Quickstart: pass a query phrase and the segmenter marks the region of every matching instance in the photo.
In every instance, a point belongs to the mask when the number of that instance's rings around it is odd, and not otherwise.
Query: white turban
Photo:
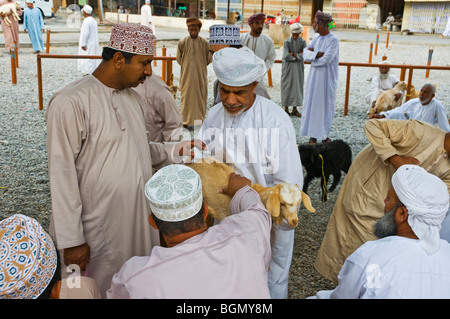
[[[82,10],[84,12],[87,14],[91,14],[93,10],[93,8],[89,5],[85,5]]]
[[[242,87],[250,84],[256,81],[260,81],[266,72],[265,64],[263,60],[255,55],[253,51],[246,47],[240,49],[232,48],[224,48],[214,53],[213,58],[213,68],[219,81],[223,84],[234,87]]]
[[[299,23],[294,23],[290,25],[290,29],[291,33],[302,33],[303,31],[303,26]]]
[[[413,165],[401,165],[392,177],[392,184],[399,199],[405,206],[408,210],[408,222],[414,232],[419,239],[419,243],[428,254],[432,254],[439,249],[440,239],[439,230],[449,208],[449,196],[447,186],[441,179],[434,175],[427,172],[421,167]]]

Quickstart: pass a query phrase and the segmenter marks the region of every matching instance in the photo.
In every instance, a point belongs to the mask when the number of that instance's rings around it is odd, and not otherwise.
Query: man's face
[[[124,88],[135,87],[144,82],[147,76],[152,76],[152,70],[151,63],[153,59],[153,56],[141,55],[134,55],[129,64],[123,63],[120,73],[121,81]]]
[[[426,105],[429,104],[436,94],[432,93],[432,88],[428,86],[423,86],[421,89],[419,96],[419,100],[422,105]]]
[[[32,9],[34,7],[33,3],[29,3],[27,2],[26,4],[28,8]]]
[[[222,103],[225,110],[231,115],[237,116],[237,115],[241,114],[247,110],[253,105],[254,99],[254,91],[257,85],[257,82],[255,82],[243,87],[235,87],[229,86],[219,83],[219,87],[221,98]]]
[[[292,38],[294,39],[298,39],[300,35],[299,33],[292,33]]]
[[[313,29],[317,34],[319,31],[320,26],[319,26],[317,18],[314,18],[314,21],[312,25]]]
[[[394,206],[399,200],[397,196],[393,187],[394,186],[391,186],[388,191],[387,195],[384,200],[385,207],[384,208],[384,212],[386,213],[391,210]]]
[[[200,27],[197,25],[191,25],[188,27],[188,31],[191,37],[191,38],[195,39],[198,38],[199,33],[200,31]]]
[[[379,66],[379,70],[381,74],[388,74],[390,70],[390,68],[385,66],[381,66],[380,68]]]
[[[251,30],[251,32],[257,35],[259,35],[261,34],[263,30],[264,22],[263,20],[256,20],[258,21],[254,21],[250,24]]]

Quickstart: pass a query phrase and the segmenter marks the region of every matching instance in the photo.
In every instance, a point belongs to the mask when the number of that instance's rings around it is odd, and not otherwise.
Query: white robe
[[[438,125],[441,129],[447,132],[450,132],[450,126],[448,120],[447,112],[441,102],[433,98],[430,103],[426,105],[421,105],[419,98],[417,98],[408,101],[399,107],[388,111],[380,112],[380,115],[384,115],[385,118],[402,120],[413,119],[427,122],[434,125]]]
[[[149,5],[145,5],[141,7],[141,25],[144,25],[150,27],[152,30],[154,35],[156,35],[156,31],[152,20],[152,15],[151,6]]]
[[[289,117],[284,110],[272,101],[257,95],[253,105],[250,109],[237,116],[232,116],[227,113],[221,102],[211,108],[198,134],[198,138],[204,141],[208,151],[203,153],[203,157],[212,156],[221,161],[234,164],[236,172],[263,186],[273,186],[281,182],[296,184],[302,189],[303,185],[303,177],[301,162],[297,147],[295,130]],[[281,224],[272,226],[272,257],[269,274],[269,290],[272,298],[287,298],[289,272],[294,241],[294,229],[285,221]],[[197,154],[194,161],[200,158]]]
[[[371,88],[370,93],[366,96],[365,100],[369,107],[369,111],[372,106],[373,101],[376,101],[379,95],[383,92],[387,90],[392,89],[399,80],[395,75],[389,74],[388,78],[386,79],[380,79],[379,75],[374,76],[372,79],[371,84]]]
[[[249,33],[245,33],[241,35],[241,45],[250,48],[255,54],[255,55],[264,60],[266,67],[266,72],[271,69],[274,63],[276,57],[276,53],[272,39],[268,35],[262,34],[258,37],[254,37]],[[260,79],[260,83],[264,84],[264,79]]]
[[[258,194],[250,187],[245,186],[236,193],[230,204],[231,216],[224,219],[218,224],[199,234],[171,248],[155,247],[149,257],[136,256],[129,260],[113,278],[111,288],[108,292],[108,299],[151,299],[155,298],[186,299],[242,299],[270,299],[267,283],[267,274],[270,258],[270,235],[271,217],[261,202]]]
[[[450,36],[450,17],[449,15],[446,27],[442,35],[445,36]]]
[[[100,55],[99,43],[98,38],[98,30],[96,20],[90,16],[85,18],[82,24],[80,34],[78,52],[79,55]],[[101,59],[77,59],[77,70],[83,74],[91,74],[97,67],[101,61]],[[83,46],[87,46],[87,50],[82,49]]]
[[[366,242],[351,255],[346,260],[339,274],[339,285],[332,291],[320,291],[315,295],[319,299],[427,299],[450,298],[450,244],[441,238],[439,250],[430,256],[422,249],[417,240],[398,236],[390,236],[379,240]]]
[[[311,62],[309,73],[305,89],[305,96],[302,110],[301,129],[301,135],[316,138],[322,140],[327,138],[330,132],[335,112],[335,108],[336,94],[338,82],[339,44],[338,40],[334,34],[330,33],[324,36],[317,35],[303,52],[304,61]],[[316,58],[317,52],[325,52],[322,57]],[[313,47],[314,51],[308,49]]]

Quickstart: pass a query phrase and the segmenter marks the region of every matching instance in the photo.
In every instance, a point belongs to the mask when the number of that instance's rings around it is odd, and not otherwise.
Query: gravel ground
[[[10,58],[6,52],[0,53],[0,220],[17,212],[34,217],[48,230],[51,208],[47,166],[45,113],[38,110],[38,98],[36,57],[30,48],[23,48],[20,53],[20,67],[17,74],[18,85],[11,85]],[[315,179],[310,185],[309,195],[316,210],[313,214],[302,208],[296,234],[294,253],[290,274],[289,298],[296,299],[314,295],[319,289],[333,289],[333,284],[322,278],[314,268],[313,264],[320,245],[341,184],[329,196],[329,202],[321,203],[319,180]],[[348,117],[343,115],[345,93],[346,67],[341,67],[337,94],[336,115],[330,135],[331,139],[342,139],[348,142],[351,147],[354,157],[367,143],[362,127],[366,119],[367,108],[363,101],[370,87],[369,79],[378,69],[370,68],[352,68],[349,113]],[[42,61],[44,84],[44,105],[49,102],[50,96],[80,77],[76,70],[76,60],[46,59]],[[374,64],[380,62],[383,54],[387,54],[390,63],[424,65],[428,56],[428,45],[425,37],[418,37],[418,43],[393,43],[390,50],[379,48],[378,55],[373,57]],[[414,70],[413,84],[419,89],[426,82],[436,83],[438,88],[437,97],[449,108],[450,94],[449,73],[445,71],[431,71],[429,79],[425,79],[425,71]],[[340,62],[367,62],[369,53],[369,41],[340,41]],[[273,100],[280,104],[280,87],[281,65],[277,64],[272,68],[273,87],[268,90]],[[434,45],[433,65],[446,65],[450,58],[450,51],[443,45]],[[176,41],[160,41],[157,54],[160,55],[162,44],[168,48],[168,55],[176,56]],[[77,47],[52,47],[51,54],[77,54]],[[297,143],[306,143],[308,138],[299,135],[300,118],[291,118],[297,130]],[[173,63],[174,83],[179,84],[179,65]],[[210,91],[215,78],[211,64],[208,68]],[[161,62],[159,61],[153,73],[161,75]],[[391,72],[399,76],[399,70],[394,68]],[[211,93],[208,100],[208,109],[212,103]],[[277,49],[278,60],[281,56],[281,49]],[[305,80],[310,66],[306,65]],[[380,40],[380,47],[384,46],[383,40]]]

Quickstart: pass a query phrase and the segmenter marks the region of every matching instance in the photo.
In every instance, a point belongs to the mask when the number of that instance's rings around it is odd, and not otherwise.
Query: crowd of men
[[[286,40],[283,49],[283,106],[271,101],[262,79],[275,60],[273,44],[262,32],[264,13],[253,14],[248,21],[251,31],[241,35],[237,25],[215,25],[211,27],[209,41],[199,36],[202,24],[198,18],[187,18],[188,36],[178,43],[177,60],[180,65],[181,108],[177,106],[167,86],[152,71],[155,37],[150,18],[143,24],[120,23],[113,25],[109,44],[102,50],[102,61],[81,78],[55,94],[46,108],[48,166],[52,205],[51,223],[48,234],[32,217],[16,214],[0,222],[1,247],[8,247],[0,260],[0,297],[7,298],[263,298],[286,299],[288,292],[288,282],[294,243],[294,229],[285,221],[279,225],[273,224],[270,214],[251,185],[273,186],[279,183],[293,183],[302,188],[303,177],[295,130],[289,115],[301,117],[301,134],[310,137],[309,144],[327,143],[334,116],[338,75],[339,41],[331,31],[334,25],[331,15],[317,10],[313,25],[316,35],[309,45],[299,37],[303,27],[297,23],[291,26],[292,37]],[[356,157],[342,185],[315,263],[316,270],[337,285],[335,290],[317,292],[316,298],[450,298],[450,221],[446,218],[449,207],[450,165],[450,127],[441,103],[437,103],[432,85],[424,85],[419,98],[405,104],[397,111],[383,112],[363,125],[369,143]],[[205,221],[209,211],[202,194],[202,182],[198,174],[184,163],[212,156],[235,167],[223,192],[231,197],[230,216],[208,228]],[[207,80],[206,67],[211,62],[216,76],[214,96],[216,103],[206,114]],[[382,87],[389,78],[380,70],[379,86],[367,98],[370,105],[378,93],[393,86],[397,79]],[[191,129],[198,119],[201,126],[195,140],[181,139],[183,128]],[[79,39],[81,51],[97,48],[83,29]],[[304,61],[311,62],[303,98]],[[82,9],[87,21],[93,9],[87,5]]]

